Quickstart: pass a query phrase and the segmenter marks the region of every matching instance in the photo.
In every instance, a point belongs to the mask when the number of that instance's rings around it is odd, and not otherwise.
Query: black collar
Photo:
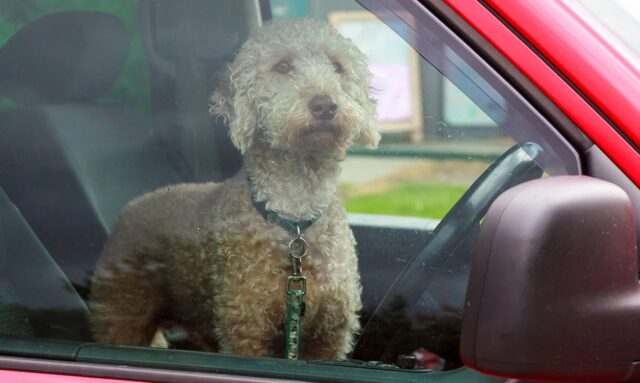
[[[308,220],[304,220],[296,221],[283,218],[276,211],[267,210],[266,205],[266,201],[256,201],[254,196],[252,194],[252,201],[253,205],[263,218],[269,222],[277,224],[294,235],[297,235],[302,232],[316,222],[321,215],[321,213]]]

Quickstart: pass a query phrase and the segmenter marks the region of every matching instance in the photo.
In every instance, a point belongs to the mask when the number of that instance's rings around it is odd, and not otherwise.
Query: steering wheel
[[[536,162],[541,160],[543,151],[539,145],[529,142],[509,149],[478,178],[433,231],[430,240],[421,252],[403,270],[382,299],[365,326],[354,350],[354,355],[366,360],[381,360],[387,363],[393,363],[399,354],[409,354],[421,346],[442,357],[453,365],[459,364],[458,348],[459,324],[461,320],[473,247],[481,221],[491,204],[501,193],[518,184],[541,177],[543,170]],[[386,342],[381,346],[380,341]]]

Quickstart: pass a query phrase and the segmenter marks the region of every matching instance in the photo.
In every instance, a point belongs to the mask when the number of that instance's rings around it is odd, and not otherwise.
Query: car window
[[[201,353],[179,354],[182,349],[218,355],[224,373],[224,355],[334,361],[331,365],[397,370],[399,365],[415,367],[422,372],[454,369],[461,366],[458,344],[464,297],[475,237],[489,204],[506,188],[534,178],[580,173],[580,163],[571,147],[540,114],[440,22],[419,6],[373,1],[142,1],[23,0],[2,2],[0,12],[0,264],[10,265],[0,277],[1,332],[12,339],[89,341],[74,351],[92,360],[116,360],[117,345],[152,347],[181,356],[196,370]],[[172,355],[159,364],[172,369]]]
[[[631,51],[633,56],[632,60],[637,60],[640,55],[640,43],[633,37],[633,33],[640,18],[640,9],[637,2],[626,0],[619,0],[613,1],[607,4],[592,0],[575,0],[566,2],[567,6],[581,13],[581,18],[601,34],[603,34],[606,39],[614,44],[620,40],[622,47],[616,46],[617,50],[622,52]]]

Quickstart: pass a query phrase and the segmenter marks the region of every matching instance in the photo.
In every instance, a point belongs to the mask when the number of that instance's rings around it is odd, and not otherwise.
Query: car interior
[[[235,173],[241,165],[240,155],[228,139],[224,124],[208,115],[207,100],[215,84],[215,73],[223,68],[246,38],[252,25],[247,25],[247,10],[238,2],[142,0],[136,16],[141,27],[146,58],[149,66],[150,105],[148,115],[141,116],[120,100],[105,99],[104,95],[117,79],[129,55],[130,38],[121,21],[109,13],[82,11],[61,11],[48,14],[22,27],[0,49],[0,94],[13,102],[13,107],[0,112],[0,260],[3,264],[0,289],[0,312],[3,334],[90,341],[87,302],[92,271],[102,247],[122,208],[133,198],[166,185],[187,182],[221,181]],[[376,286],[375,290],[365,292],[365,312],[372,312],[407,262],[426,242],[429,233],[421,228],[401,228],[372,227],[356,224],[353,228],[363,255],[361,270],[363,285]],[[381,257],[385,250],[395,252],[394,258]],[[388,271],[383,274],[377,272],[381,266]],[[403,241],[386,241],[392,236]]]

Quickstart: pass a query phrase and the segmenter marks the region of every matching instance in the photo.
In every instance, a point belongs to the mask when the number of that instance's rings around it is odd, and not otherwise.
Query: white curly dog
[[[341,36],[325,22],[309,19],[269,22],[241,47],[234,61],[225,71],[223,84],[212,94],[210,111],[228,121],[231,140],[243,155],[243,166],[239,173],[224,183],[183,184],[157,190],[132,201],[121,216],[102,253],[92,283],[92,323],[96,340],[103,343],[148,346],[157,328],[166,322],[177,323],[186,329],[192,346],[198,349],[257,356],[283,356],[285,324],[288,296],[286,292],[287,278],[292,272],[292,261],[287,252],[292,233],[276,223],[267,220],[257,208],[260,203],[268,211],[288,221],[317,220],[302,233],[309,244],[308,255],[303,258],[303,273],[307,280],[306,307],[302,322],[300,356],[306,359],[330,359],[343,357],[351,350],[354,337],[359,328],[358,312],[361,308],[361,288],[353,237],[337,188],[340,165],[352,143],[374,148],[381,137],[374,127],[375,105],[369,95],[370,74],[364,54],[349,40]]]

